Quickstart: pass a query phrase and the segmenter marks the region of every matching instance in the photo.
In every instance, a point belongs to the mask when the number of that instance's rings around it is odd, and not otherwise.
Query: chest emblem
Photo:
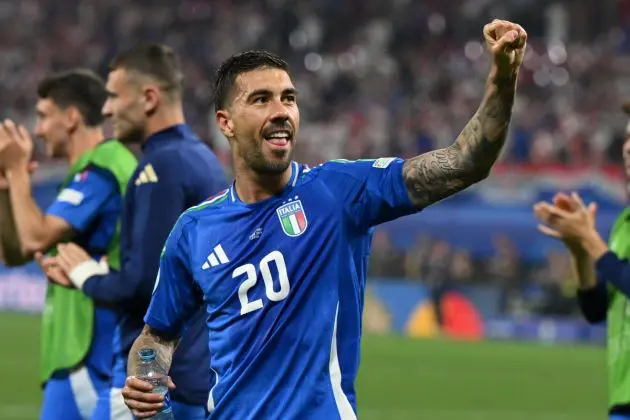
[[[284,203],[277,209],[277,213],[280,223],[285,234],[290,237],[296,237],[301,235],[307,229],[308,223],[305,211],[301,202],[296,195],[295,199],[289,199],[288,202]]]

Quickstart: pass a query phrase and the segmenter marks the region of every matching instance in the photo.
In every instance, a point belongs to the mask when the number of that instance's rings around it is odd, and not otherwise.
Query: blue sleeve
[[[115,195],[119,193],[118,183],[112,175],[105,171],[97,168],[90,168],[74,176],[76,177],[60,192],[53,203],[47,209],[46,213],[60,218],[69,223],[72,227],[78,231],[84,231],[99,213],[105,203]]]
[[[594,288],[585,290],[578,290],[577,295],[579,306],[584,317],[588,322],[593,324],[602,322],[606,320],[608,308],[608,291],[605,281],[598,281]]]
[[[83,292],[97,301],[115,303],[131,300],[139,304],[150,300],[157,272],[160,253],[168,235],[181,213],[185,210],[186,204],[184,187],[179,174],[169,172],[168,162],[159,165],[154,162],[153,167],[158,177],[158,182],[143,183],[134,188],[134,213],[126,216],[133,219],[133,231],[126,247],[119,272],[103,276],[93,276],[83,284]]]
[[[168,239],[161,257],[159,269],[153,290],[153,295],[148,310],[144,319],[147,325],[169,336],[180,336],[186,323],[198,310],[202,303],[201,292],[194,282],[190,262],[190,254],[184,231],[187,222],[182,222],[183,217],[176,225]]]
[[[607,282],[614,286],[620,292],[630,298],[630,264],[627,260],[618,258],[612,251],[608,251],[595,262],[595,266],[598,277],[598,286],[592,292],[591,298],[593,306],[597,305],[597,314],[601,319],[604,308],[608,309],[608,293],[605,283]],[[605,320],[605,313],[603,316]]]
[[[397,158],[382,158],[374,160],[342,161],[331,161],[324,164],[319,169],[327,185],[340,200],[351,220],[362,229],[367,229],[371,227],[418,211],[411,203],[403,177],[402,171],[404,160]]]

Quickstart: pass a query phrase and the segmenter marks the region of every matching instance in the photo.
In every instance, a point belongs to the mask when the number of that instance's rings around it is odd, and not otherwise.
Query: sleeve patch
[[[373,165],[371,165],[375,168],[384,169],[388,167],[396,158],[392,157],[387,157],[389,158],[380,158],[374,161]]]
[[[57,201],[61,202],[65,202],[76,206],[80,205],[84,198],[84,194],[74,189],[67,188],[62,190],[57,197]]]

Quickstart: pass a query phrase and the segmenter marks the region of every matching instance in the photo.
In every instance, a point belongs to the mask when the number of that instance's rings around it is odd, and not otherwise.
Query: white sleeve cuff
[[[91,277],[97,275],[105,275],[109,273],[109,266],[104,260],[98,261],[91,259],[76,266],[67,276],[77,289],[82,289],[85,282]]]

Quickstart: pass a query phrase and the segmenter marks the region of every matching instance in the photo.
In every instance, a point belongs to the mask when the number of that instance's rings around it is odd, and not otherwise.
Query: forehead
[[[60,111],[59,107],[52,99],[48,98],[38,98],[36,105],[36,109],[39,113],[44,114],[49,114],[54,113]]]
[[[128,76],[126,70],[119,68],[109,72],[106,86],[109,91],[119,90],[125,85],[128,80]]]
[[[235,85],[237,96],[241,95],[245,95],[258,90],[265,90],[273,92],[281,92],[286,89],[294,88],[292,81],[288,73],[284,70],[273,68],[263,68],[239,74],[235,81]]]

